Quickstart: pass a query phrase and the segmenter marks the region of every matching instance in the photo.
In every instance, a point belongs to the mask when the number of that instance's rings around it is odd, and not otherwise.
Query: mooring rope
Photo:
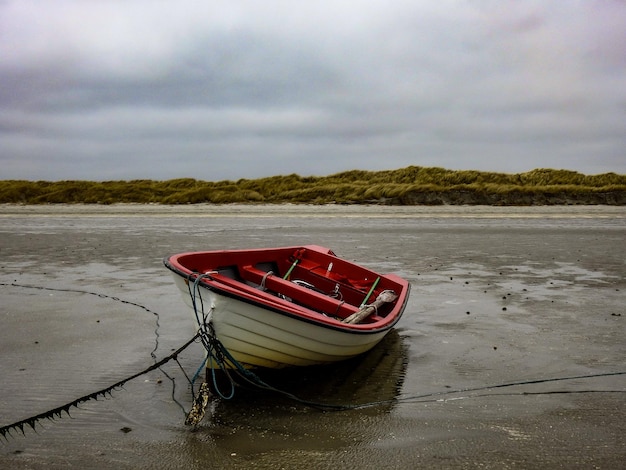
[[[203,382],[198,397],[194,393],[194,382],[209,360],[212,372],[214,389],[221,398],[228,400],[234,396],[237,383],[232,374],[254,387],[279,394],[308,407],[329,411],[347,411],[386,405],[402,402],[418,402],[446,401],[443,396],[484,391],[528,385],[574,380],[582,380],[603,377],[626,375],[626,371],[621,371],[517,381],[483,386],[432,392],[358,404],[340,404],[326,403],[302,399],[292,393],[279,389],[268,384],[238,361],[232,355],[216,336],[211,323],[212,307],[206,312],[199,284],[202,278],[210,277],[210,274],[197,274],[191,283],[193,276],[189,276],[189,291],[199,328],[198,332],[182,346],[166,357],[158,361],[153,351],[154,364],[141,371],[100,390],[78,398],[58,407],[4,426],[0,427],[0,435],[5,438],[13,431],[19,430],[24,435],[26,425],[34,430],[40,420],[61,418],[64,411],[70,417],[70,409],[82,403],[110,395],[112,391],[130,381],[159,368],[171,360],[176,361],[190,384],[194,402],[193,408],[200,408],[202,411],[192,410],[188,416],[188,421],[193,417],[193,424],[197,424],[202,418],[207,404],[208,393],[207,384]],[[198,339],[202,343],[206,351],[206,357],[191,380],[178,360],[178,355]],[[626,393],[626,390],[558,390],[560,391],[474,394],[466,397],[450,398],[454,400],[501,395],[534,395],[596,393]],[[139,307],[157,316],[157,330],[158,328],[158,314],[144,306],[115,297],[77,289],[64,289],[8,283],[0,283],[0,286],[9,286],[88,294],[119,301],[123,303]],[[231,388],[227,394],[218,388],[213,361],[229,380]]]
[[[171,360],[175,360],[182,371],[186,375],[185,370],[177,359],[177,354],[199,337],[197,334],[185,346],[158,363],[156,352],[159,347],[159,343],[160,315],[144,305],[123,299],[116,296],[80,289],[68,288],[57,288],[45,286],[22,284],[16,282],[10,283],[1,282],[0,286],[11,287],[49,291],[74,293],[91,295],[103,299],[108,299],[142,309],[155,316],[155,345],[150,354],[154,361],[153,365],[140,373],[125,379],[111,386],[93,393],[77,399],[67,404],[40,414],[0,428],[0,433],[4,437],[12,429],[19,429],[23,432],[24,425],[29,425],[34,428],[34,424],[40,420],[45,418],[50,419],[61,416],[61,412],[65,411],[67,413],[70,408],[85,401],[109,394],[116,387],[150,371],[158,368],[172,384],[172,399],[182,410],[186,414],[187,412],[184,407],[176,398],[176,383],[175,378],[168,374],[161,366]]]
[[[591,374],[533,379],[517,381],[474,387],[454,389],[407,396],[386,400],[353,405],[349,409],[358,409],[371,407],[400,402],[421,402],[428,398],[433,398],[462,393],[478,392],[511,387],[549,383],[576,380],[585,380],[594,378],[626,375],[626,371],[616,371]],[[479,394],[461,398],[474,398],[487,396],[508,395],[539,395],[562,394],[597,393],[626,393],[626,389],[614,390],[576,390],[570,391],[566,390],[534,392],[501,393]],[[434,400],[427,401],[444,401],[442,398],[438,398]]]
[[[30,426],[34,431],[36,423],[44,419],[49,419],[60,418],[63,412],[70,416],[69,410],[73,407],[77,407],[80,404],[90,400],[96,400],[100,397],[104,397],[111,394],[114,389],[121,387],[126,383],[134,379],[159,368],[171,360],[177,360],[177,356],[197,339],[199,335],[197,334],[171,354],[143,370],[100,390],[78,398],[58,407],[16,422],[11,424],[0,427],[0,434],[5,438],[13,430],[20,430],[24,435],[24,429],[26,425]]]
[[[39,286],[35,285],[21,284],[15,282],[13,283],[0,283],[0,286],[7,286],[57,292],[64,292],[84,294],[95,296],[102,299],[108,299],[122,303],[130,306],[137,307],[151,314],[155,317],[155,343],[150,355],[156,363],[157,357],[156,353],[159,347],[160,329],[160,314],[141,304],[123,299],[118,297],[96,292],[81,289],[63,288],[57,288],[46,286]],[[176,381],[174,377],[169,374],[164,370],[160,370],[164,375],[172,384],[172,392],[171,396],[173,401],[186,413],[184,406],[176,399]]]
[[[228,372],[228,367],[241,379],[252,386],[284,396],[300,404],[325,411],[345,411],[362,409],[404,402],[446,401],[440,397],[448,395],[457,395],[463,393],[470,393],[521,386],[576,380],[586,380],[594,378],[626,375],[626,371],[609,372],[581,375],[543,378],[517,381],[474,387],[445,390],[401,397],[395,397],[391,399],[353,404],[342,404],[314,401],[303,399],[291,393],[269,385],[248,369],[244,368],[228,351],[217,338],[211,337],[209,341],[217,354],[222,355],[226,359],[218,362],[221,370],[225,372],[231,382],[232,392],[229,396],[224,396],[218,389],[218,394],[225,399],[233,398],[236,383]],[[564,390],[540,392],[526,392],[472,395],[462,399],[501,395],[540,395],[563,394],[600,393],[626,393],[626,389],[613,390],[576,390],[572,391]],[[213,369],[214,387],[218,388],[215,379],[215,369]],[[206,342],[200,332],[202,343]],[[453,398],[457,400],[462,398]]]
[[[156,324],[155,333],[155,345],[150,354],[152,358],[156,360],[156,352],[159,347],[159,343],[160,315],[156,312],[141,304],[126,300],[118,297],[96,292],[86,290],[67,288],[58,288],[16,283],[17,282],[7,283],[1,282],[0,286],[11,287],[15,287],[47,291],[75,293],[91,295],[103,299],[108,299],[142,309],[150,314],[154,315]]]
[[[260,389],[271,391],[285,396],[295,401],[313,406],[313,402],[307,402],[288,392],[276,388],[266,383],[257,375],[234,358],[228,350],[216,336],[211,320],[213,306],[206,312],[205,304],[200,287],[201,279],[210,278],[211,273],[204,274],[192,274],[188,276],[188,289],[199,330],[198,334],[201,342],[205,348],[207,357],[204,361],[209,363],[212,376],[213,388],[219,397],[228,400],[234,397],[237,383],[233,377],[235,375],[244,381]],[[221,390],[217,380],[217,370],[221,371],[228,380],[230,389],[227,393]]]
[[[343,411],[361,409],[401,402],[413,402],[448,395],[472,392],[477,392],[510,387],[564,381],[588,379],[602,377],[626,375],[626,371],[609,372],[583,375],[524,380],[484,386],[441,391],[358,404],[334,404],[303,399],[289,392],[279,389],[268,384],[234,358],[227,349],[216,336],[211,321],[211,312],[204,311],[204,303],[199,285],[202,279],[210,277],[209,273],[205,274],[189,275],[188,280],[188,286],[195,314],[199,327],[199,337],[207,352],[209,361],[213,361],[229,380],[231,389],[227,395],[220,391],[216,379],[216,368],[210,363],[214,387],[219,396],[224,399],[230,399],[234,396],[236,383],[231,374],[234,374],[245,382],[255,387],[282,395],[298,403],[314,408],[331,411]],[[518,393],[520,395],[565,393],[585,393],[585,391],[552,391],[548,392]],[[626,390],[589,390],[588,393],[626,393]],[[486,396],[493,394],[482,394]]]

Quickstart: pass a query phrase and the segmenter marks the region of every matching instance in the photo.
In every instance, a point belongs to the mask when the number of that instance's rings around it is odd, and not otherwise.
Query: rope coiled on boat
[[[212,312],[214,307],[212,304],[208,312],[205,308],[205,302],[199,287],[202,280],[211,276],[210,272],[204,274],[192,275],[188,279],[188,287],[195,316],[198,326],[198,336],[206,351],[206,357],[199,370],[208,363],[211,371],[214,390],[221,398],[228,400],[234,398],[236,382],[231,373],[258,387],[269,390],[278,390],[267,384],[255,374],[234,358],[228,350],[217,337],[211,321]],[[222,391],[217,381],[216,370],[220,370],[227,378],[230,388],[227,392]],[[197,373],[192,382],[193,391],[193,383],[197,377]]]

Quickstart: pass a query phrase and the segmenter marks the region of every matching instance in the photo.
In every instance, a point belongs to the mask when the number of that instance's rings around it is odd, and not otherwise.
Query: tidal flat
[[[204,421],[195,430],[184,425],[185,413],[192,406],[188,377],[193,376],[203,359],[202,346],[195,344],[161,368],[129,382],[98,400],[87,401],[54,419],[10,432],[0,445],[0,467],[18,469],[105,468],[299,468],[618,468],[626,459],[626,208],[622,206],[553,206],[523,207],[461,206],[223,205],[200,204],[179,206],[118,204],[110,205],[0,205],[0,427],[42,413],[128,377],[167,356],[194,335],[194,323],[161,259],[169,254],[186,251],[312,244],[327,246],[341,256],[384,272],[394,272],[412,282],[411,298],[399,324],[376,349],[355,361],[307,371],[271,373],[272,382],[304,398],[342,404],[379,404],[351,410],[321,411],[273,394],[243,389],[230,401],[215,398]]]

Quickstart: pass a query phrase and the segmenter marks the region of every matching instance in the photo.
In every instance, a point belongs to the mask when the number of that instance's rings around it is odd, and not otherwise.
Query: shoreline
[[[32,216],[71,217],[115,217],[119,216],[130,217],[263,217],[330,217],[335,216],[352,217],[403,218],[444,218],[448,217],[465,218],[498,218],[502,217],[517,218],[626,218],[626,206],[599,205],[502,206],[480,205],[444,205],[440,206],[418,205],[405,206],[317,204],[217,204],[205,203],[178,205],[146,204],[142,203],[119,203],[107,205],[89,204],[50,204],[38,205],[6,203],[0,205],[0,217],[28,217]]]

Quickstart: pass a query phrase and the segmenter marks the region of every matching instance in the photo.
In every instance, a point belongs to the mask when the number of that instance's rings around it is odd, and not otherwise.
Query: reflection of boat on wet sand
[[[315,401],[330,401],[343,404],[356,404],[385,401],[390,401],[396,398],[400,391],[405,375],[408,358],[408,347],[394,328],[378,345],[366,353],[352,359],[338,363],[291,370],[289,374],[271,370],[261,372],[263,379],[280,389],[289,391],[300,398]]]
[[[202,329],[209,325],[215,336],[238,362],[247,366],[274,368],[331,363],[351,358],[370,350],[379,343],[399,320],[407,303],[410,287],[407,281],[393,274],[381,274],[338,257],[329,249],[313,245],[277,248],[184,253],[171,256],[163,262],[173,272],[176,284],[183,293],[186,301],[195,311],[197,324]]]
[[[375,413],[388,410],[400,393],[405,376],[408,360],[408,346],[394,328],[382,341],[369,351],[354,358],[336,363],[299,368],[292,368],[287,372],[283,369],[263,369],[256,372],[263,381],[275,388],[266,392],[244,381],[237,380],[237,392],[233,398],[238,406],[219,407],[219,417],[229,420],[249,411],[251,407],[257,410],[261,408],[273,409],[278,406],[292,406],[293,402],[284,400],[282,395],[275,395],[275,389],[288,393],[306,402],[315,403],[322,408],[326,405],[356,407],[363,404],[377,403]],[[212,380],[217,377],[218,383],[222,390],[228,390],[228,380],[220,371]]]

